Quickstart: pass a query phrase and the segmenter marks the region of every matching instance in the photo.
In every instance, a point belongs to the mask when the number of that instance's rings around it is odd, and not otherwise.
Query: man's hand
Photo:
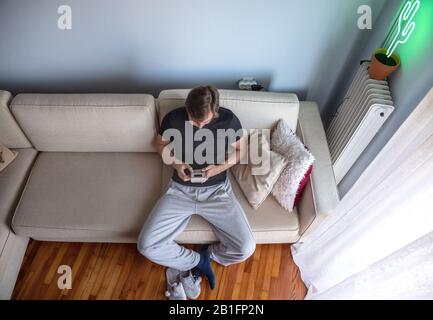
[[[210,178],[220,173],[225,170],[219,165],[210,165],[205,168],[202,169],[202,172],[205,172],[205,182]]]
[[[188,164],[183,163],[179,164],[173,164],[174,169],[176,170],[179,177],[181,179],[186,182],[186,181],[190,181],[193,170],[191,166]],[[188,173],[189,171],[189,175]]]

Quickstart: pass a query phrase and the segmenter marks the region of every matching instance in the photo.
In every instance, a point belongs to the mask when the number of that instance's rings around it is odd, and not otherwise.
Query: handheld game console
[[[191,180],[189,180],[193,183],[202,183],[206,180],[206,176],[205,172],[204,172],[200,170],[193,170],[192,174],[191,175]]]

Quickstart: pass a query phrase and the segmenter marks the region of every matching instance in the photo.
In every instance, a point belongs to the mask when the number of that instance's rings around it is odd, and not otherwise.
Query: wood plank
[[[135,244],[84,243],[73,243],[43,242],[31,240],[28,247],[12,297],[14,299],[86,299],[90,300],[101,299],[165,299],[164,292],[166,288],[165,277],[165,268],[155,264],[143,257],[137,252]],[[217,278],[215,290],[210,290],[207,280],[203,278],[202,291],[199,299],[303,299],[306,293],[306,289],[300,277],[299,271],[292,258],[289,244],[268,244],[258,245],[253,256],[241,263],[225,267],[212,262],[213,267]],[[71,266],[73,274],[72,290],[60,290],[57,286],[58,277],[57,268],[62,264]],[[199,250],[203,246],[195,245],[187,246],[194,250]]]

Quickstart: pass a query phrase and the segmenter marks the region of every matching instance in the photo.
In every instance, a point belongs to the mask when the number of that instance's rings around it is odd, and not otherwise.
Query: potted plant
[[[387,55],[387,48],[380,48],[376,49],[372,57],[371,66],[370,64],[369,73],[371,78],[377,80],[385,80],[391,73],[399,68],[400,64],[400,58],[398,54],[394,53],[390,56]]]

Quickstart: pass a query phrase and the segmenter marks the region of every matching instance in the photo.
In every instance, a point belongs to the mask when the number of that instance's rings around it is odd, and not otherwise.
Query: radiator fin
[[[374,137],[390,115],[394,109],[393,103],[389,87],[387,81],[372,80],[368,74],[369,62],[364,62],[360,67],[344,98],[343,102],[327,128],[326,133],[335,175],[337,183],[340,182]]]

